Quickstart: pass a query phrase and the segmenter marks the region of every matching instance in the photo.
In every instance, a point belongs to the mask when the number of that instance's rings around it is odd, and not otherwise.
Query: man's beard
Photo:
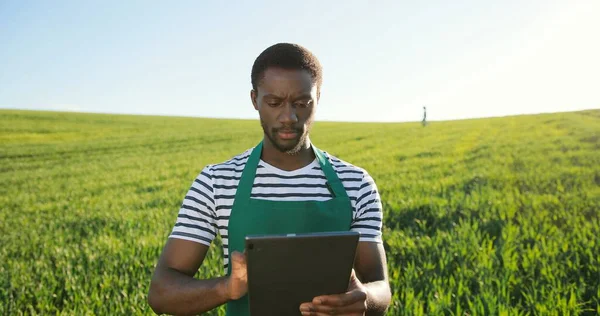
[[[261,119],[261,125],[265,134],[276,149],[280,151],[289,155],[294,155],[298,154],[303,147],[306,141],[308,134],[304,129],[288,128],[282,128],[278,129],[276,128],[272,128],[269,130],[265,123]],[[292,130],[298,134],[297,138],[295,139],[293,143],[289,145],[285,145],[278,142],[277,133],[283,129],[288,130]]]

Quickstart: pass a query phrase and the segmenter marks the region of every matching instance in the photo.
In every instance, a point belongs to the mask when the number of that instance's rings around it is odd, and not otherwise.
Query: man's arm
[[[357,251],[357,256],[355,260],[355,270],[358,278],[367,290],[367,297],[366,301],[367,307],[366,315],[383,315],[390,304],[391,300],[391,293],[388,276],[386,254],[382,243],[364,242],[360,242]]]
[[[389,285],[386,254],[383,246],[382,237],[382,229],[383,213],[381,199],[377,186],[371,176],[365,172],[356,203],[357,215],[351,226],[352,230],[361,232],[361,241],[358,246],[354,267],[359,280],[364,285],[367,290],[367,308],[366,315],[383,315],[390,303],[391,299],[391,293]]]
[[[157,264],[151,283],[148,298],[149,304],[154,312],[158,314],[193,315],[202,313],[213,309],[229,301],[243,296],[247,290],[246,273],[246,264],[244,256],[239,253],[233,253],[231,257],[232,271],[231,277],[221,277],[210,279],[200,280],[193,277],[205,258],[209,247],[196,242],[181,239],[169,238]]]
[[[357,248],[357,253],[354,264],[354,269],[347,292],[339,295],[325,295],[314,298],[312,302],[301,303],[300,309],[303,315],[383,315],[390,304],[391,298],[391,293],[389,285],[386,256],[382,241],[382,225],[383,215],[381,199],[375,183],[369,174],[365,172],[363,178],[354,207],[356,212],[351,225],[351,230],[361,233],[361,238]]]
[[[203,262],[210,245],[217,233],[214,190],[211,166],[206,166],[193,182],[184,199],[179,212],[176,223],[156,266],[149,290],[148,301],[151,307],[156,313],[181,314],[198,314],[212,309],[223,304],[229,300],[241,297],[246,292],[245,273],[245,257],[238,253],[231,254],[230,258],[232,269],[232,278],[223,277],[201,280],[193,278]]]

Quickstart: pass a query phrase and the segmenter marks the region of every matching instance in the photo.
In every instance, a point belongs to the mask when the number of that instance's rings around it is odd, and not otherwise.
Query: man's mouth
[[[278,130],[278,135],[280,138],[285,140],[294,139],[297,137],[298,133],[296,130]]]

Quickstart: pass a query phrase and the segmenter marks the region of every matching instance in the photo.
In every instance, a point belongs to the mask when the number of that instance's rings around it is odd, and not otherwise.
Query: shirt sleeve
[[[382,222],[383,216],[381,199],[376,184],[370,175],[365,170],[355,205],[355,215],[351,224],[351,230],[361,233],[359,241],[375,242],[382,243]]]
[[[193,182],[184,199],[178,214],[177,219],[169,238],[175,238],[189,240],[210,246],[217,233],[215,205],[214,196],[212,173],[210,166],[206,166]]]

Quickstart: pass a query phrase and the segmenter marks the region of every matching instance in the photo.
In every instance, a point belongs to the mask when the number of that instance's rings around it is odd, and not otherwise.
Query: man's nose
[[[282,123],[286,124],[296,123],[298,120],[295,107],[290,103],[286,103],[283,107],[281,114],[280,112],[279,121]]]

